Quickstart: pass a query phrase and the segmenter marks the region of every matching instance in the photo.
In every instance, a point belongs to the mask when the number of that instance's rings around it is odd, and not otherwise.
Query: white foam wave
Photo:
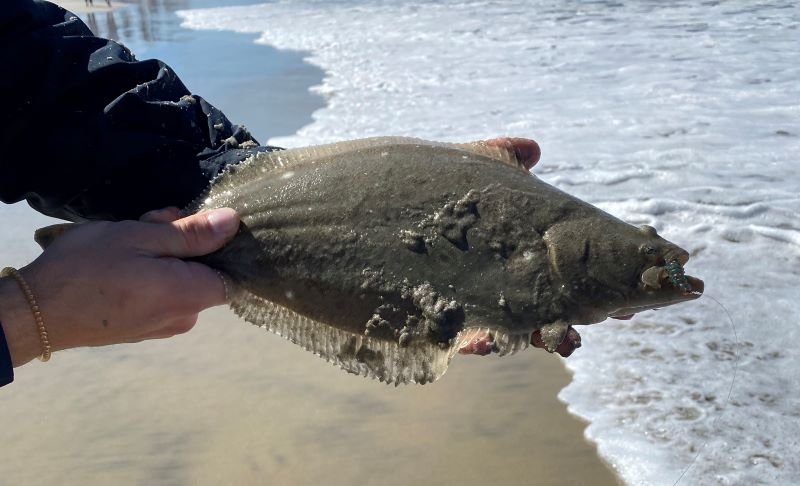
[[[686,270],[706,280],[707,294],[717,297],[729,310],[738,332],[738,342],[724,312],[710,299],[643,314],[628,322],[609,322],[584,330],[584,347],[567,361],[575,380],[561,394],[571,411],[591,421],[586,434],[598,443],[599,451],[629,484],[672,484],[691,463],[682,484],[792,484],[800,478],[797,450],[800,370],[797,321],[800,250],[798,154],[800,150],[800,56],[797,44],[800,16],[792,2],[688,2],[442,1],[279,1],[265,5],[180,12],[186,27],[260,33],[259,42],[308,52],[308,61],[322,67],[328,75],[313,91],[327,97],[328,106],[314,114],[314,122],[294,136],[270,141],[291,147],[341,139],[390,134],[459,141],[505,134],[536,137],[544,149],[543,162],[534,170],[546,180],[633,223],[647,223],[694,254]],[[729,402],[727,394],[737,354],[740,373]]]

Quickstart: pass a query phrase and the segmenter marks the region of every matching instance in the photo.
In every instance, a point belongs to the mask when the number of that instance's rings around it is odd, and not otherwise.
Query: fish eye
[[[643,254],[648,255],[652,255],[656,254],[657,250],[653,246],[647,245],[641,245],[640,250]]]

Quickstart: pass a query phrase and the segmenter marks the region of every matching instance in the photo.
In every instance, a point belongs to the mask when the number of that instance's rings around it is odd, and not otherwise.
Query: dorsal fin
[[[423,384],[435,381],[443,375],[456,351],[453,347],[442,348],[433,343],[414,341],[401,348],[397,342],[351,333],[306,317],[229,283],[230,305],[235,313],[250,323],[266,328],[275,333],[351,373],[376,379],[382,382],[398,384],[414,383]]]
[[[233,190],[237,180],[252,179],[263,173],[284,170],[290,171],[291,167],[310,162],[314,164],[317,159],[370,148],[394,145],[431,144],[421,139],[406,137],[375,137],[332,143],[315,146],[257,153],[249,157],[238,164],[229,166],[214,179],[210,182],[205,191],[187,206],[182,212],[186,214],[192,214],[202,207],[212,188],[215,192],[227,190],[227,185]]]
[[[209,184],[208,188],[183,211],[186,214],[191,214],[200,208],[207,197],[211,188],[217,193],[235,189],[238,181],[254,179],[261,174],[276,171],[291,171],[293,167],[305,164],[315,164],[320,159],[333,157],[339,154],[357,152],[363,150],[402,145],[420,145],[455,149],[471,153],[528,173],[528,171],[511,141],[516,139],[496,139],[492,141],[477,141],[465,143],[456,143],[436,142],[410,137],[385,136],[338,142],[316,146],[269,152],[257,153],[236,165],[230,166]]]

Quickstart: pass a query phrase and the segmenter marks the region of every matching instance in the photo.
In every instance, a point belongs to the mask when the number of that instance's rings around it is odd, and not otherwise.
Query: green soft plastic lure
[[[679,288],[687,293],[692,291],[692,288],[685,275],[683,267],[677,260],[672,260],[665,265],[665,269],[672,285]]]

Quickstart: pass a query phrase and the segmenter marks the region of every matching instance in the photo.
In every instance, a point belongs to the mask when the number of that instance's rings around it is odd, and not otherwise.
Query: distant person
[[[85,0],[85,5],[88,6],[93,6],[93,0]]]

